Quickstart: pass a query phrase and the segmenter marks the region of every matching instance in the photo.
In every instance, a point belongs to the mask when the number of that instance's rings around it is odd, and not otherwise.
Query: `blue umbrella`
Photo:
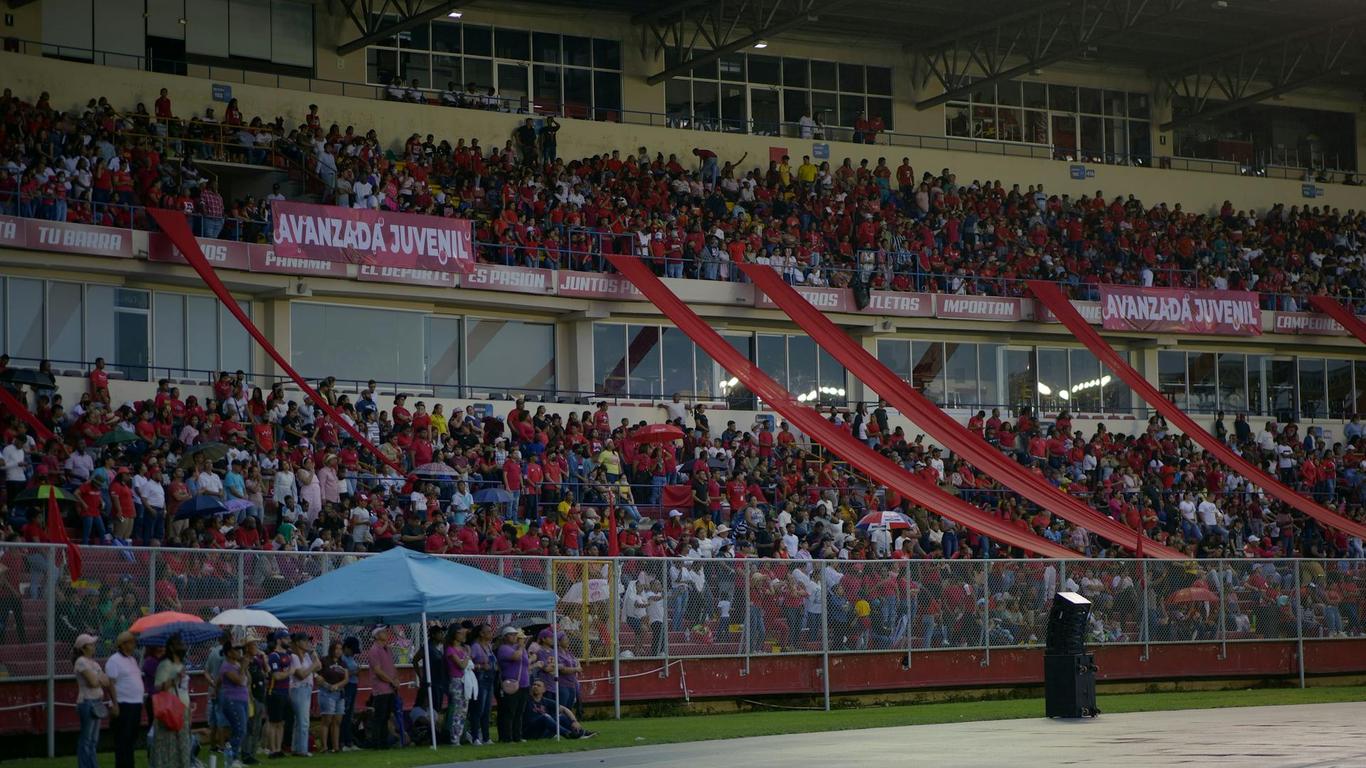
[[[140,645],[151,647],[164,647],[173,635],[179,634],[183,642],[188,645],[217,641],[223,637],[224,628],[208,622],[192,622],[186,621],[169,623],[153,628],[140,635],[138,641]]]
[[[181,504],[174,515],[177,520],[201,518],[227,512],[227,508],[221,500],[214,496],[200,494]]]
[[[505,489],[496,487],[492,487],[479,490],[473,496],[473,501],[478,504],[495,503],[505,504],[511,502],[514,498],[511,492]]]

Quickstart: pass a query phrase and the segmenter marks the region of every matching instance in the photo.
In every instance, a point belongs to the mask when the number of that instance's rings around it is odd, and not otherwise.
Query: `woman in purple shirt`
[[[530,667],[526,645],[526,636],[517,628],[508,626],[503,628],[496,654],[499,671],[497,686],[495,690],[498,700],[498,730],[500,743],[524,742],[523,729],[530,679]]]
[[[243,646],[228,644],[224,650],[224,659],[219,669],[217,682],[220,700],[230,733],[229,739],[224,748],[224,761],[231,766],[240,765],[241,748],[247,725],[249,692],[246,674],[243,669]]]
[[[579,685],[577,676],[582,670],[580,663],[576,657],[570,652],[566,636],[562,631],[559,636],[558,649],[558,669],[559,673],[557,691],[559,704],[571,710],[577,710],[577,706],[579,694]]]
[[[493,627],[482,623],[474,630],[470,647],[471,659],[474,664],[478,686],[477,696],[470,704],[468,729],[475,744],[491,743],[490,724],[492,707],[495,695],[494,691],[498,686],[497,662],[493,646]]]

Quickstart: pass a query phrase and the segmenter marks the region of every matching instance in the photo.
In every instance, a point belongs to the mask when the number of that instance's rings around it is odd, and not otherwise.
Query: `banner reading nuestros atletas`
[[[1101,289],[1101,316],[1103,328],[1110,330],[1227,335],[1260,335],[1262,322],[1260,307],[1255,292],[1132,287],[1103,285]]]
[[[365,209],[355,209],[277,200],[273,202],[272,239],[276,255],[391,267],[467,273],[473,269],[474,257],[471,222],[466,220]]]

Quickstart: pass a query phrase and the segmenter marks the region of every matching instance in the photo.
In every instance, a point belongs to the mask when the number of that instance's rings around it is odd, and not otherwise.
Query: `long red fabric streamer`
[[[51,542],[65,545],[67,553],[67,565],[71,580],[76,581],[81,578],[83,567],[82,557],[78,547],[70,538],[57,501],[58,488],[47,484],[48,496],[46,520],[46,533]]]
[[[243,312],[205,258],[182,213],[176,211],[147,208],[148,212],[208,287],[251,336],[310,399],[320,409],[339,427],[365,447],[381,462],[403,475],[403,467],[390,460],[355,427],[348,422],[299,375]]]
[[[27,424],[38,438],[44,442],[55,439],[55,435],[16,397],[4,387],[0,386],[0,403],[8,410]]]
[[[1366,526],[1342,516],[1297,493],[1232,451],[1229,447],[1211,435],[1173,403],[1166,398],[1107,344],[1074,308],[1055,284],[1039,281],[1027,281],[1028,288],[1084,345],[1172,424],[1235,472],[1263,489],[1274,498],[1292,507],[1325,525],[1342,530],[1351,535],[1366,538]]]
[[[1152,541],[1135,544],[1141,533],[1095,510],[1047,483],[998,451],[940,409],[853,340],[783,280],[775,270],[762,264],[742,263],[740,269],[822,347],[862,380],[871,385],[895,407],[952,450],[1032,502],[1125,548],[1163,558],[1176,559],[1184,557],[1181,552]]]
[[[1356,338],[1366,344],[1366,323],[1345,306],[1331,297],[1319,295],[1309,296],[1310,303],[1321,312],[1330,316],[1340,324]]]
[[[630,257],[606,255],[620,273],[632,281],[658,309],[717,362],[771,407],[808,436],[881,484],[939,514],[991,538],[1041,556],[1055,558],[1075,558],[1077,553],[1033,534],[1016,528],[945,492],[937,486],[914,477],[893,461],[858,441],[848,432],[833,425],[813,409],[798,403],[790,393],[738,352],[663,284],[641,261]]]

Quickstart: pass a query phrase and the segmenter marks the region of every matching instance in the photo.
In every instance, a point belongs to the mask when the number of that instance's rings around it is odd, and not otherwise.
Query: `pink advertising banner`
[[[1346,329],[1329,315],[1314,313],[1286,312],[1276,312],[1274,320],[1274,329],[1276,333],[1311,335],[1323,335],[1344,336],[1349,335]]]
[[[461,287],[482,290],[489,290],[533,294],[553,294],[555,290],[554,271],[546,269],[535,269],[484,264],[475,264],[471,272],[461,277]]]
[[[874,290],[870,292],[869,301],[863,312],[880,315],[906,317],[933,317],[933,296],[929,294]]]
[[[272,234],[275,250],[281,257],[314,259],[391,267],[469,273],[475,263],[471,223],[467,220],[310,204],[277,200],[272,203],[274,216]]]
[[[1261,334],[1261,313],[1256,294],[1252,292],[1134,287],[1103,285],[1101,289],[1101,314],[1103,327],[1108,330],[1174,332],[1199,334],[1252,336]]]
[[[0,215],[0,245],[63,253],[125,258],[134,257],[131,230],[36,219],[25,219]]]
[[[579,298],[639,301],[645,298],[629,281],[618,275],[614,275],[563,270],[557,272],[556,293],[560,296]]]
[[[449,272],[432,270],[362,264],[357,269],[357,279],[363,282],[377,282],[450,288],[456,286],[457,274]]]
[[[995,321],[1018,321],[1024,319],[1023,299],[1011,297],[975,296],[937,295],[935,317],[947,319],[961,319]]]
[[[826,288],[793,286],[795,290],[811,305],[825,312],[848,312],[855,311],[851,290],[846,288]],[[768,296],[761,291],[756,291],[756,306],[763,308],[774,308],[778,306]]]
[[[224,269],[246,271],[251,269],[251,248],[264,248],[264,246],[255,246],[242,242],[197,238],[198,243],[206,258],[215,269]],[[152,262],[189,264],[170,240],[163,233],[149,233],[148,248],[148,260]]]
[[[1101,304],[1097,302],[1072,300],[1070,304],[1090,325],[1100,325],[1102,321]],[[1040,322],[1057,323],[1061,322],[1048,308],[1041,303],[1035,302],[1035,319]]]
[[[285,255],[266,245],[252,245],[250,249],[250,271],[255,272],[295,275],[344,278],[348,276],[348,267],[346,263],[319,258]]]

